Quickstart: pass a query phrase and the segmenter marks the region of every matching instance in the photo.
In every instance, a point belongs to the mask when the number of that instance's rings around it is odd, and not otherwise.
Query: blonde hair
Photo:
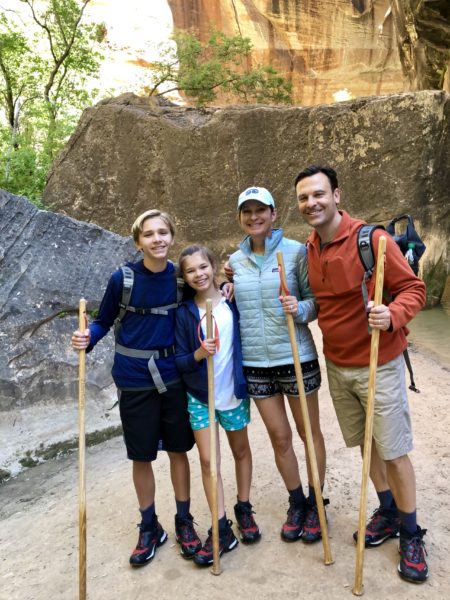
[[[168,214],[157,209],[152,209],[143,213],[137,217],[133,224],[131,229],[133,240],[137,244],[139,240],[139,236],[143,230],[144,222],[148,219],[158,217],[166,224],[170,231],[172,237],[175,237],[175,227],[174,223],[172,219]]]

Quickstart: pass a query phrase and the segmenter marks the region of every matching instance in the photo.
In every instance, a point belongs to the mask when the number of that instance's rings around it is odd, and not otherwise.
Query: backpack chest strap
[[[129,348],[116,343],[115,350],[118,354],[134,358],[139,358],[148,359],[148,369],[157,389],[159,393],[163,393],[167,391],[167,389],[163,381],[155,361],[161,358],[166,358],[169,356],[174,354],[175,350],[174,346],[169,347],[157,350],[142,350]]]
[[[132,307],[134,306],[125,305],[119,302],[119,307],[125,311],[131,312],[140,315],[156,314],[157,315],[168,315],[168,311],[178,307],[178,303],[174,303],[157,307],[150,308]]]

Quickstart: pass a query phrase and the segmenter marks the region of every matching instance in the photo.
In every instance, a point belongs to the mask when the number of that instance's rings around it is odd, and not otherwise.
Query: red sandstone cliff
[[[239,33],[251,39],[254,47],[253,60],[257,63],[270,63],[293,83],[294,102],[304,105],[334,102],[336,93],[346,88],[353,97],[391,93],[409,89],[408,79],[403,75],[395,38],[392,17],[384,18],[389,6],[389,0],[168,0],[173,16],[175,28],[194,31],[204,40],[210,29],[219,29],[230,35]],[[384,22],[381,36],[379,27]]]
[[[173,15],[175,28],[194,31],[204,40],[210,29],[221,30],[230,35],[239,33],[251,39],[254,47],[253,59],[255,63],[271,64],[292,82],[295,103],[306,105],[333,102],[338,91],[347,90],[352,97],[378,95],[409,90],[442,89],[450,91],[449,69],[450,63],[450,0],[321,0],[167,0]]]

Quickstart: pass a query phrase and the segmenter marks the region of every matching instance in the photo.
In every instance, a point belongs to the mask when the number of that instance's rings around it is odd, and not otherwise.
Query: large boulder
[[[136,251],[130,238],[124,238],[94,225],[79,222],[59,214],[39,210],[25,198],[17,197],[0,190],[0,262],[1,266],[0,309],[1,332],[0,337],[0,430],[2,442],[0,453],[0,467],[15,472],[20,465],[28,465],[37,460],[35,450],[40,448],[43,457],[51,445],[56,453],[58,442],[77,436],[78,356],[70,347],[70,334],[78,325],[78,304],[81,297],[88,298],[88,312],[97,309],[110,274],[123,262],[136,256]],[[115,392],[110,373],[113,341],[110,335],[89,355],[86,381],[87,427],[88,433],[118,424],[118,417],[107,410],[115,401]]]
[[[394,216],[407,212],[411,214],[428,247],[422,263],[429,291],[428,304],[438,303],[443,293],[448,271],[450,217],[447,206],[450,181],[450,96],[443,92],[419,92],[402,94],[306,108],[295,107],[285,108],[261,106],[199,109],[159,106],[150,99],[127,95],[101,103],[85,111],[75,133],[53,168],[44,195],[46,204],[77,219],[94,223],[123,235],[128,235],[130,224],[135,216],[152,207],[160,207],[174,216],[179,230],[176,251],[187,242],[201,241],[213,247],[222,259],[235,248],[241,236],[236,217],[236,202],[239,192],[250,185],[266,185],[273,193],[279,209],[279,223],[290,236],[304,241],[309,232],[298,215],[292,181],[300,169],[313,162],[327,162],[337,169],[343,193],[343,206],[352,214],[368,221],[385,223]]]

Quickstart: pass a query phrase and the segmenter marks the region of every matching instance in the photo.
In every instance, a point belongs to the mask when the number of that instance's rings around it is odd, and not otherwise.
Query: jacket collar
[[[193,298],[189,298],[182,301],[180,305],[184,305],[193,316],[198,320],[200,319],[200,315],[198,307]],[[225,299],[225,301],[231,308],[231,304],[229,300]]]
[[[351,218],[349,214],[344,210],[337,211],[341,214],[342,218],[340,222],[335,236],[330,244],[340,241],[349,237],[355,230],[359,228],[366,223],[365,221]],[[319,236],[316,230],[313,230],[308,239],[308,243],[309,243],[319,249],[321,241]]]
[[[265,255],[269,255],[276,249],[280,242],[283,236],[283,232],[282,228],[272,229],[271,236],[265,239]],[[251,245],[251,236],[247,235],[241,243],[240,246],[241,251],[247,256],[249,257],[253,255],[253,251]]]

